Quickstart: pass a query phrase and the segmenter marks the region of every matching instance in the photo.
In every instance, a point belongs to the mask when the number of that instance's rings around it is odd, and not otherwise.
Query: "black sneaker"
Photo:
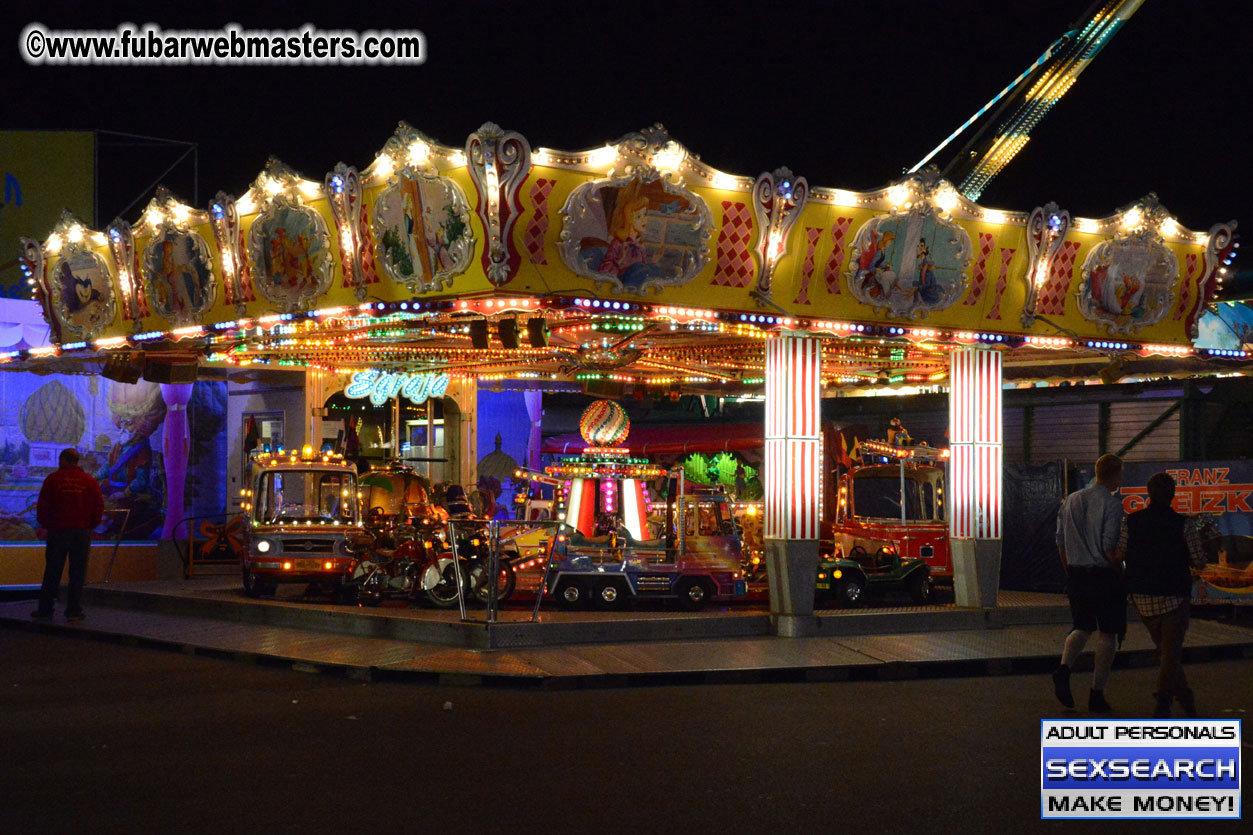
[[[1070,686],[1070,677],[1071,673],[1070,668],[1066,665],[1061,665],[1053,671],[1052,675],[1055,695],[1059,702],[1068,708],[1073,708],[1075,704]]]
[[[73,613],[66,613],[65,618],[67,622],[79,622],[85,620],[85,614],[81,611]]]
[[[1113,709],[1104,698],[1103,691],[1092,689],[1089,696],[1088,711],[1092,713],[1112,713]]]
[[[53,612],[38,609],[31,613],[30,617],[33,619],[42,620],[51,620],[53,616]]]
[[[1163,698],[1159,696],[1156,700],[1156,706],[1152,718],[1155,719],[1170,719],[1173,700],[1169,697]]]

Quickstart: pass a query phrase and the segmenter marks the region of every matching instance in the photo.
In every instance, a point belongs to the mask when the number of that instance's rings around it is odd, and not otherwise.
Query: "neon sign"
[[[450,382],[449,374],[441,373],[420,373],[386,372],[375,370],[367,370],[355,373],[344,393],[345,397],[352,399],[368,398],[373,405],[381,406],[397,396],[402,396],[419,405],[432,397],[443,397]]]

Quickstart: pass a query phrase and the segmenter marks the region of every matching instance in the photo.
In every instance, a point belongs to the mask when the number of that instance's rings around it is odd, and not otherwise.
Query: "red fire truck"
[[[860,459],[850,466],[838,464],[832,449],[843,441],[838,436],[826,438],[828,482],[825,486],[821,540],[824,555],[852,555],[855,548],[872,555],[886,549],[906,558],[921,559],[930,566],[931,576],[943,584],[951,581],[953,571],[946,515],[946,467],[949,450],[922,445],[890,443],[876,440],[859,442]]]

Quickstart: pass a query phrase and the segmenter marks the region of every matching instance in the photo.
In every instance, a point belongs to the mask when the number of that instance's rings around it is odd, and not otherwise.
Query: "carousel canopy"
[[[364,170],[340,163],[318,181],[305,179],[272,158],[250,189],[238,197],[219,192],[205,209],[186,206],[161,189],[135,224],[119,219],[102,232],[88,229],[67,214],[45,242],[23,240],[21,262],[52,331],[51,347],[6,352],[1,360],[66,359],[310,368],[339,373],[419,373],[476,379],[645,386],[731,393],[761,385],[764,341],[785,330],[823,337],[823,383],[829,386],[923,384],[944,380],[952,345],[980,343],[1007,351],[1006,376],[1047,377],[1059,358],[1100,369],[1180,357],[1244,364],[1244,351],[1193,348],[1197,325],[1234,256],[1234,221],[1202,231],[1187,230],[1151,195],[1104,218],[1077,218],[1054,202],[1021,212],[990,209],[970,201],[929,168],[870,193],[815,187],[784,167],[745,178],[709,167],[657,126],[590,150],[570,152],[533,148],[523,135],[486,123],[458,148],[443,146],[403,123]]]

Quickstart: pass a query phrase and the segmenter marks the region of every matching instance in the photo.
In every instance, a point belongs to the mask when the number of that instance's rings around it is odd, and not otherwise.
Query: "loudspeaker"
[[[149,382],[171,384],[187,384],[194,383],[197,377],[197,364],[184,362],[178,363],[148,361],[144,368],[143,379]]]
[[[527,322],[527,332],[529,346],[535,348],[541,348],[548,347],[550,334],[546,320],[542,315],[530,318]]]
[[[474,319],[469,326],[469,331],[473,348],[485,350],[488,346],[488,324],[486,319]]]
[[[518,349],[520,345],[518,322],[516,318],[511,317],[501,319],[498,323],[497,329],[500,340],[504,348],[509,349]]]
[[[141,366],[132,362],[130,355],[120,354],[112,354],[106,360],[101,371],[101,375],[108,379],[123,383],[134,384],[141,378]]]

